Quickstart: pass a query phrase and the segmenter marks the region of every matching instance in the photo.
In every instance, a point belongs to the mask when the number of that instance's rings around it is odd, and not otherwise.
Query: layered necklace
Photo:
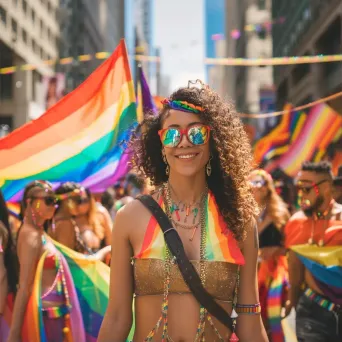
[[[208,195],[208,188],[207,186],[200,196],[200,200],[198,202],[188,203],[178,200],[178,199],[170,183],[168,183],[163,187],[164,197],[166,198],[169,208],[170,214],[170,218],[175,227],[183,229],[192,231],[189,241],[193,241],[195,234],[201,223],[201,217],[202,213],[205,209],[203,204]],[[182,223],[180,211],[185,216]],[[186,224],[190,219],[192,213],[192,220],[190,224]],[[176,199],[174,202],[172,199],[171,192]]]
[[[324,212],[317,212],[313,214],[313,215],[310,238],[309,237],[308,244],[312,245],[313,243],[314,245],[314,235],[316,226],[316,222],[319,220],[324,220],[325,224],[324,232],[326,231],[328,222],[327,220],[329,215],[330,215],[332,209],[335,201],[332,199],[327,208]],[[318,246],[322,247],[325,244],[324,237],[318,241]]]

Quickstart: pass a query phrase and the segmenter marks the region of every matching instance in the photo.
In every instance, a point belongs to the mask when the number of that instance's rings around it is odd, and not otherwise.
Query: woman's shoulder
[[[24,224],[20,229],[20,233],[18,237],[18,241],[17,245],[19,249],[25,249],[26,251],[30,251],[32,252],[40,250],[41,246],[42,236],[41,238],[41,233],[37,230],[31,227]]]

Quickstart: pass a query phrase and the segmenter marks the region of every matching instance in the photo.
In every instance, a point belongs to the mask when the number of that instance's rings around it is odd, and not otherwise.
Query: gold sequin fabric
[[[223,301],[233,301],[234,289],[236,282],[238,265],[225,262],[211,261],[203,261],[206,275],[205,288],[215,299]],[[152,295],[162,295],[164,292],[165,270],[164,261],[159,259],[134,259],[134,272],[135,294],[137,296]],[[171,266],[170,283],[170,288],[169,293],[176,293],[183,294],[191,292],[184,280],[177,265],[175,264]],[[200,261],[191,261],[198,273],[200,268]]]

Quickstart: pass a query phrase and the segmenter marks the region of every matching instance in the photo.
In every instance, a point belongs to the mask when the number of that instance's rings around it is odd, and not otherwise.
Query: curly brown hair
[[[243,241],[246,235],[246,224],[257,215],[258,209],[247,180],[251,170],[252,162],[251,146],[246,133],[232,103],[223,101],[216,92],[208,88],[181,88],[170,95],[170,101],[176,100],[185,101],[203,108],[203,112],[198,114],[205,124],[211,126],[210,147],[212,158],[211,162],[212,170],[211,176],[207,178],[208,186],[214,195],[221,214],[230,229],[238,241]],[[150,179],[154,186],[160,186],[169,179],[166,173],[166,165],[163,161],[162,154],[162,145],[158,133],[162,126],[164,118],[168,115],[170,107],[166,105],[159,112],[157,116],[149,115],[139,126],[133,135],[130,146],[133,152],[133,164],[141,172]]]

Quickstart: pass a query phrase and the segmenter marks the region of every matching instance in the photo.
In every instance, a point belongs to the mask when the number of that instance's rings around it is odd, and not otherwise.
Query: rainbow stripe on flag
[[[21,127],[0,140],[0,184],[6,200],[15,202],[20,200],[23,188],[33,180],[42,179],[57,183],[68,181],[80,182],[95,192],[103,191],[128,171],[129,154],[125,153],[125,148],[120,143],[129,139],[131,131],[137,121],[134,87],[129,66],[125,42],[122,40],[112,56],[105,61],[87,80],[71,93],[66,96],[39,118]]]
[[[329,106],[323,103],[312,107],[304,124],[296,139],[291,144],[289,150],[273,163],[269,164],[265,169],[270,172],[277,168],[281,168],[286,173],[291,176],[295,176],[304,161],[312,159],[316,150],[321,150],[326,148],[340,133],[342,122],[342,115],[340,115]]]
[[[334,291],[341,299],[342,289],[342,245],[321,247],[314,245],[298,245],[290,247],[298,256],[306,268],[310,270],[311,273],[319,284],[319,286],[323,293]]]

